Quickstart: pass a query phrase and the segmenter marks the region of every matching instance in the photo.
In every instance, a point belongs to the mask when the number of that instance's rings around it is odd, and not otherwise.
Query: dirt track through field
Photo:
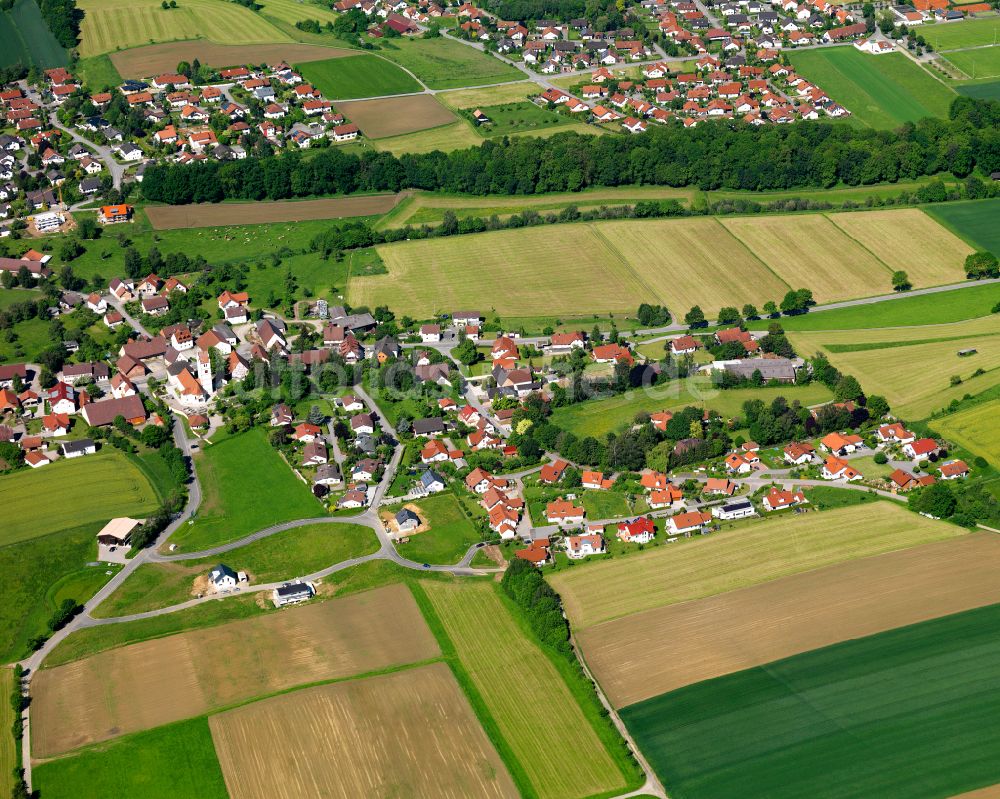
[[[252,203],[213,203],[171,206],[147,206],[145,211],[154,228],[161,230],[305,221],[387,214],[401,199],[406,193],[391,194],[295,201],[283,201]]]
[[[359,54],[356,50],[292,43],[233,45],[219,44],[203,40],[194,40],[148,45],[111,53],[110,58],[123,78],[141,78],[174,71],[180,61],[191,61],[196,58],[204,65],[219,68],[248,64],[273,63],[281,62],[297,63],[341,57]]]
[[[514,784],[446,664],[437,663],[392,674],[311,688],[237,708],[209,718],[211,730],[230,797],[234,799],[296,799],[307,796],[346,799],[358,797],[440,797],[444,799],[471,797],[518,797]]]
[[[430,95],[419,94],[409,96],[381,99],[360,100],[338,103],[336,108],[348,119],[358,125],[365,136],[371,139],[385,138],[419,131],[444,125],[456,121],[456,116]]]
[[[254,618],[126,646],[38,673],[32,685],[33,756],[47,758],[88,744],[195,716],[212,709],[307,683],[348,676],[434,657],[440,652],[408,589],[400,584]]]
[[[704,599],[650,610],[585,629],[577,637],[589,665],[614,706],[623,707],[695,683],[843,641],[994,603],[1000,602],[1000,535],[977,533],[957,539],[943,541],[828,567]]]

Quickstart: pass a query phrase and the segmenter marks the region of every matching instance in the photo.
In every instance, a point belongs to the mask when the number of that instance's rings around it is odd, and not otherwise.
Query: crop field
[[[472,545],[482,540],[482,536],[463,512],[455,496],[447,492],[414,503],[422,520],[429,523],[430,530],[410,536],[408,543],[396,545],[400,554],[419,563],[451,564],[459,561]]]
[[[823,215],[727,218],[721,223],[793,288],[811,288],[818,303],[891,292],[891,272],[882,262],[846,235]],[[770,297],[779,302],[780,297]]]
[[[141,515],[157,507],[156,493],[138,468],[120,452],[108,448],[85,459],[60,459],[39,471],[28,469],[0,476],[0,507],[4,508],[5,520],[0,538],[0,546],[26,540],[90,522],[105,521],[117,516]],[[59,501],[44,501],[57,496]]]
[[[365,796],[438,796],[453,799],[468,796],[504,798],[518,796],[514,784],[446,664],[437,663],[389,674],[306,689],[237,708],[211,717],[209,722],[231,799],[293,799],[309,795],[343,799]]]
[[[610,792],[623,786],[624,778],[555,666],[514,620],[497,594],[497,587],[487,583],[465,584],[426,583],[423,587],[456,650],[458,658],[481,696],[500,731],[540,799],[564,799]],[[554,757],[550,746],[556,741],[570,742],[574,750],[587,753],[567,769],[565,759]]]
[[[12,8],[0,12],[0,41],[5,45],[0,52],[0,67],[10,66],[19,62],[27,66],[36,66],[43,69],[52,67],[65,66],[69,63],[69,57],[66,51],[53,36],[43,18],[35,0],[16,0]]]
[[[413,95],[415,96],[384,99],[364,100],[340,103],[337,109],[359,126],[366,137],[373,139],[390,138],[447,125],[456,119],[454,114],[429,95]]]
[[[900,210],[858,212],[830,214],[827,218],[863,247],[877,256],[889,269],[906,271],[913,286],[917,288],[961,281],[965,278],[964,258],[974,250],[963,241],[918,209],[898,209]]]
[[[993,400],[932,421],[932,427],[943,436],[956,442],[969,451],[985,458],[995,466],[1000,467],[1000,400]]]
[[[178,544],[178,551],[194,551],[235,540],[280,522],[323,515],[323,510],[304,483],[296,478],[291,469],[267,442],[263,431],[258,428],[203,448],[194,461],[202,485],[203,499],[193,524],[182,527],[171,537],[171,543]],[[247,468],[251,463],[257,485],[268,486],[267,492],[247,491]]]
[[[443,92],[437,95],[438,99],[447,106],[454,109],[468,109],[526,100],[528,96],[538,92],[537,84],[530,81],[522,81],[503,85],[456,90]]]
[[[134,799],[172,799],[197,796],[201,799],[229,799],[206,718],[201,717],[126,736],[87,748],[76,754],[33,765],[33,786],[48,799],[105,799],[114,795]]]
[[[1000,694],[994,689],[1000,677],[1000,605],[993,605],[817,650],[771,664],[684,688],[626,709],[622,717],[671,795],[691,799],[727,799],[746,796],[749,784],[755,795],[786,799],[808,796],[820,799],[863,799],[874,796],[922,799],[950,796],[1000,782]]]
[[[983,200],[949,203],[929,208],[930,215],[942,222],[979,249],[989,250],[1000,256],[1000,227],[996,223],[1000,210],[1000,198]]]
[[[307,683],[347,676],[435,657],[439,650],[406,586],[396,585],[205,629],[129,645],[38,673],[33,684],[33,755],[50,757],[85,745],[202,714],[211,709]]]
[[[375,552],[380,547],[374,532],[366,526],[337,523],[307,525],[287,530],[224,553],[223,561],[234,570],[247,572],[253,583],[267,583],[307,576],[335,563]],[[197,577],[206,575],[219,561],[219,555],[210,557],[162,563],[144,564],[131,574],[117,590],[94,611],[94,616],[109,617],[143,612],[186,601],[194,596],[193,585]]]
[[[314,0],[265,0],[261,3],[263,7],[260,12],[263,16],[278,20],[292,26],[297,22],[307,19],[314,19],[322,23],[335,22],[339,15],[329,7]]]
[[[312,61],[297,66],[303,78],[313,84],[328,100],[348,99],[417,92],[421,90],[419,83],[392,62],[371,54],[362,54],[319,61]],[[343,111],[351,120],[354,116]]]
[[[956,93],[937,80],[902,53],[892,53],[875,57],[862,53],[852,46],[842,46],[790,53],[791,63],[801,75],[823,87],[834,100],[848,109],[857,119],[874,128],[893,128],[906,122],[933,116],[945,118]]]
[[[1000,18],[992,17],[991,18],[969,19],[962,21],[959,25],[945,24],[925,25],[920,27],[920,35],[938,51],[975,47],[1000,43]]]
[[[169,206],[148,206],[145,210],[150,222],[156,230],[167,230],[252,224],[334,219],[350,217],[380,215],[388,212],[398,203],[402,195],[398,194],[374,195],[310,200],[239,203],[212,203]]]
[[[707,314],[727,305],[739,306],[748,301],[760,304],[772,299],[779,300],[790,288],[778,269],[776,274],[714,218],[603,223],[595,227],[618,249],[625,260],[653,290],[653,296],[668,303],[670,308],[681,315],[691,306],[699,304]]]
[[[965,534],[961,529],[914,514],[888,501],[797,515],[785,515],[742,525],[737,529],[663,546],[621,559],[609,560],[554,574],[549,580],[562,598],[568,615],[577,632],[604,622],[659,607],[707,597],[858,558],[863,558]]]
[[[352,305],[391,305],[395,310],[423,316],[473,304],[488,296],[496,313],[526,315],[573,313],[589,309],[611,312],[635,311],[637,297],[649,296],[646,286],[614,252],[612,245],[587,225],[564,225],[551,228],[528,228],[510,232],[500,231],[448,239],[426,240],[377,247],[390,274],[350,280],[348,295]],[[567,274],[573,274],[572,289],[567,282]]]
[[[790,340],[800,353],[825,352],[839,369],[856,377],[868,392],[885,396],[894,412],[903,418],[920,419],[968,394],[977,395],[1000,382],[1000,339],[993,319],[988,317],[954,324],[861,332],[854,331],[800,332],[790,333]],[[975,349],[976,353],[966,357],[957,356],[958,350]],[[956,376],[962,381],[952,386],[952,376]]]
[[[180,61],[191,61],[197,58],[202,64],[218,68],[260,62],[272,63],[283,60],[290,63],[300,63],[317,60],[325,60],[343,56],[354,55],[358,51],[290,42],[285,43],[245,45],[210,42],[202,39],[195,41],[182,41],[136,47],[112,53],[109,57],[123,77],[138,78],[152,76],[174,70]],[[322,12],[324,8],[316,6],[316,10]]]
[[[821,647],[950,614],[1000,602],[1000,584],[993,578],[1000,563],[1000,536],[978,533],[955,540],[943,541],[843,563],[711,597],[637,613],[577,633],[589,665],[615,707],[626,706],[687,685],[761,665]]]
[[[605,398],[588,400],[556,409],[551,418],[552,423],[581,437],[590,436],[601,438],[606,434],[630,424],[638,413],[695,406],[715,410],[727,418],[741,413],[743,401],[764,396],[783,396],[790,402],[797,399],[805,407],[829,401],[833,397],[825,387],[817,383],[801,386],[782,386],[765,395],[758,389],[743,389],[721,390],[713,386],[707,377],[700,376],[635,390]]]
[[[942,57],[973,79],[994,78],[1000,77],[1000,46],[991,46],[965,50],[959,50],[943,53]]]
[[[398,63],[413,73],[431,89],[449,89],[471,87],[508,81],[521,81],[524,76],[521,71],[479,51],[455,41],[443,38],[426,39],[414,38],[382,40],[380,54]]]
[[[956,90],[959,94],[979,99],[1000,100],[1000,81],[992,81],[981,83],[968,83],[956,85]],[[1000,795],[1000,787],[997,787],[998,795]]]
[[[274,43],[289,41],[288,36],[261,16],[238,4],[206,0],[185,0],[174,9],[164,10],[158,0],[81,0],[78,7],[86,13],[81,28],[80,54],[85,57],[156,42],[201,38],[227,44]]]
[[[465,121],[457,120],[451,123],[412,133],[407,133],[377,140],[374,145],[377,150],[390,152],[397,156],[407,153],[425,153],[437,150],[444,152],[482,145],[482,139]],[[375,120],[376,124],[389,120]]]

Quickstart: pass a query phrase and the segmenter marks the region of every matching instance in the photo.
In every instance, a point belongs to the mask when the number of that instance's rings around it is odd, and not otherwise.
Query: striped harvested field
[[[531,81],[519,82],[489,87],[465,89],[441,92],[436,96],[439,100],[449,107],[456,109],[472,109],[482,106],[487,106],[527,99],[528,96],[539,92],[538,85]]]
[[[209,710],[303,684],[424,660],[440,653],[407,587],[398,584],[355,595],[110,650],[79,661],[39,672],[32,685],[33,755],[47,758],[88,744],[199,715]]]
[[[179,62],[197,59],[204,65],[219,68],[259,62],[272,63],[280,61],[299,63],[355,55],[358,51],[292,42],[276,44],[236,45],[212,42],[201,39],[192,41],[182,41],[148,45],[110,53],[110,58],[118,72],[125,78],[143,78],[175,70]]]
[[[513,799],[519,795],[507,771],[446,664],[436,663],[390,674],[310,688],[247,705],[210,717],[209,725],[231,799],[296,799],[307,796],[346,799],[358,797],[419,797]]]
[[[385,194],[383,195],[357,196],[311,200],[237,203],[212,203],[169,206],[147,206],[145,210],[151,224],[158,230],[301,221],[379,215],[389,212],[402,198],[403,194]]]
[[[393,137],[446,125],[456,120],[454,113],[442,105],[431,95],[419,94],[410,96],[381,99],[360,100],[338,103],[338,110],[359,126],[366,137],[373,139]]]

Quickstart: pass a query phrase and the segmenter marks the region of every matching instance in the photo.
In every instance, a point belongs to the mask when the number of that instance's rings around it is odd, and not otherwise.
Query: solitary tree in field
[[[912,285],[910,282],[906,271],[898,270],[893,273],[892,278],[892,286],[895,291],[907,291],[911,289]]]

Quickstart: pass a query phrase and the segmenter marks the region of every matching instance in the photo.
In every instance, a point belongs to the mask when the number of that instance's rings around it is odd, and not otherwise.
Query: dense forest
[[[532,21],[541,20],[555,20],[566,22],[573,19],[582,18],[595,22],[594,27],[598,30],[619,29],[625,22],[616,0],[488,0],[486,7],[500,18],[506,20]]]
[[[77,8],[75,0],[38,0],[40,11],[46,23],[53,34],[62,46],[68,49],[72,49],[76,47],[79,41],[80,27],[83,17],[83,12]]]
[[[985,174],[1000,170],[1000,102],[956,98],[948,120],[927,118],[889,132],[825,123],[801,122],[794,125],[755,127],[736,122],[705,122],[690,130],[672,123],[635,136],[586,136],[570,133],[539,139],[526,137],[485,142],[481,146],[457,151],[395,156],[390,153],[367,151],[359,155],[332,148],[303,156],[299,152],[227,162],[208,161],[198,165],[158,164],[147,168],[141,190],[148,200],[177,204],[235,199],[256,200],[411,188],[475,194],[531,194],[633,184],[647,184],[756,191],[891,182],[947,171],[964,178],[977,167]]]

